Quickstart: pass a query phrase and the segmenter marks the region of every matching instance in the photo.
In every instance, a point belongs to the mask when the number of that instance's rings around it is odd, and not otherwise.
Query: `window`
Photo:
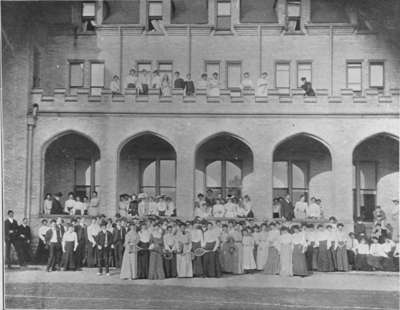
[[[82,61],[70,61],[69,64],[70,72],[69,77],[69,86],[70,88],[74,88],[83,87],[84,81],[84,62]]]
[[[140,162],[141,179],[140,182],[140,191],[148,194],[154,196],[162,194],[170,197],[175,201],[176,191],[176,164],[175,160],[163,159],[141,159]]]
[[[216,160],[214,161],[209,161],[206,166],[205,181],[206,186],[206,190],[210,189],[216,194],[221,193],[225,197],[228,195],[233,195],[237,197],[241,197],[242,177],[242,162],[233,160]]]
[[[370,62],[369,67],[369,84],[370,88],[376,88],[379,90],[383,90],[384,86],[384,63],[382,62]]]
[[[312,64],[310,63],[302,62],[297,64],[297,87],[301,87],[303,83],[302,84],[301,78],[304,77],[306,78],[308,82],[312,82]]]
[[[239,88],[241,83],[241,63],[239,62],[228,62],[227,65],[227,87],[230,89],[235,88]]]
[[[216,26],[217,30],[230,30],[231,28],[231,2],[229,1],[218,1],[217,4],[217,17]]]
[[[96,6],[95,2],[83,2],[82,5],[82,25],[83,31],[95,31]]]
[[[306,194],[307,196],[309,190],[308,186],[309,174],[309,162],[305,161],[293,161],[277,161],[273,163],[273,197],[284,197],[288,192],[291,196],[292,201],[297,201],[302,194]]]
[[[148,30],[151,31],[155,31],[162,32],[161,28],[159,26],[159,21],[162,21],[163,17],[162,16],[162,2],[149,2],[148,7]]]
[[[158,70],[161,78],[166,74],[168,75],[170,83],[171,82],[173,81],[173,67],[172,62],[159,62],[158,66]]]
[[[206,61],[205,66],[205,72],[207,73],[208,77],[211,77],[213,73],[217,72],[219,75],[220,77],[220,62],[218,61]]]
[[[97,163],[90,159],[75,158],[75,166],[74,172],[75,176],[74,185],[74,191],[76,195],[82,198],[84,196],[91,197],[91,193],[95,190],[98,191],[99,186],[95,182],[95,171],[98,171],[98,161]]]
[[[289,32],[300,31],[301,29],[301,1],[299,0],[288,0],[287,5],[287,28]]]
[[[348,62],[347,65],[347,88],[352,89],[355,93],[359,94],[361,93],[362,85],[362,66],[361,62]]]
[[[376,206],[376,192],[377,182],[376,175],[377,167],[376,162],[363,161],[359,161],[354,163],[353,170],[353,181],[354,203],[354,216],[356,217],[361,216],[364,221],[373,221],[373,212]]]
[[[285,94],[289,94],[290,90],[290,64],[288,63],[277,63],[276,66],[275,77],[276,87],[279,91],[280,93]]]
[[[104,63],[96,62],[92,62],[91,65],[91,78],[90,82],[91,94],[93,96],[97,96],[101,95],[101,92],[104,87]]]

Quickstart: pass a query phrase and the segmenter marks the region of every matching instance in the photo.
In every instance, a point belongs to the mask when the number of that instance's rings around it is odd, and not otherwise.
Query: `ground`
[[[92,309],[96,308],[121,309],[276,309],[399,309],[399,288],[398,275],[394,273],[362,273],[358,272],[342,273],[318,273],[306,278],[293,277],[289,278],[259,274],[231,276],[227,276],[217,279],[172,279],[152,281],[148,280],[120,280],[118,270],[112,270],[111,276],[96,276],[96,269],[87,269],[77,272],[60,272],[46,273],[43,267],[36,266],[23,269],[7,270],[5,274],[5,308],[49,308]]]

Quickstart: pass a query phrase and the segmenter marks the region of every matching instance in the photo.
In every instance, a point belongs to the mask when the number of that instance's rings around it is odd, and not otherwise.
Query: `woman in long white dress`
[[[306,217],[306,210],[308,209],[308,205],[306,201],[305,203],[305,195],[301,195],[299,201],[296,202],[294,210],[295,218],[298,219],[305,219]]]
[[[192,243],[190,235],[190,232],[186,230],[186,226],[183,222],[179,227],[180,231],[177,234],[177,276],[180,277],[189,277],[189,278],[193,277],[192,259],[191,252],[192,247]]]
[[[137,245],[139,241],[139,236],[136,230],[136,225],[132,222],[130,225],[130,229],[126,235],[125,240],[124,247],[125,245],[125,251],[123,257],[120,276],[121,279],[130,279],[132,280],[137,278]]]
[[[218,97],[220,94],[220,90],[218,74],[217,72],[214,72],[212,76],[213,77],[209,79],[208,86],[208,95],[212,97]]]
[[[267,96],[268,94],[268,83],[267,76],[268,76],[267,72],[263,72],[261,76],[257,81],[256,90],[256,96]]]
[[[257,270],[263,270],[265,266],[267,260],[268,254],[268,235],[267,226],[264,222],[261,226],[261,231],[259,234],[257,252],[257,256],[256,260]]]
[[[255,269],[256,269],[256,265],[254,257],[254,250],[255,242],[253,237],[251,233],[251,228],[246,228],[243,232],[244,235],[242,240],[243,244],[243,269],[247,272],[251,271]]]

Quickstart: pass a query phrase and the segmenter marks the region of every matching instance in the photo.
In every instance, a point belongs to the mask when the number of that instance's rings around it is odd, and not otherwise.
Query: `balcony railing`
[[[150,89],[147,96],[138,96],[135,89],[126,89],[123,95],[113,95],[109,89],[103,89],[100,96],[91,96],[89,89],[79,89],[76,95],[68,95],[66,89],[55,89],[53,96],[43,95],[42,89],[32,89],[31,103],[40,105],[40,113],[66,112],[71,113],[184,113],[233,114],[339,114],[344,113],[353,114],[398,114],[400,103],[400,89],[391,89],[389,94],[382,95],[375,89],[368,89],[364,91],[365,96],[355,96],[351,89],[342,89],[340,95],[329,97],[327,89],[316,89],[316,97],[305,97],[302,89],[293,89],[290,95],[283,96],[277,89],[270,89],[267,96],[263,97],[255,96],[254,90],[245,90],[240,93],[224,89],[220,89],[220,96],[214,97],[207,96],[206,90],[197,90],[196,96],[185,96],[182,89],[173,89],[171,96],[161,96],[158,89]]]

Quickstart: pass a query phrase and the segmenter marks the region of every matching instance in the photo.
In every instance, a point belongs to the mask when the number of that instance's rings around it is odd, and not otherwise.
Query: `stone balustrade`
[[[400,89],[391,89],[388,94],[379,94],[376,89],[366,89],[363,96],[356,96],[351,89],[342,89],[340,95],[330,96],[327,89],[315,89],[316,97],[305,97],[302,89],[291,89],[291,95],[283,95],[278,89],[270,89],[267,96],[256,96],[254,90],[233,91],[228,89],[220,89],[220,96],[208,96],[206,90],[198,89],[195,96],[185,96],[182,89],[173,89],[170,96],[161,96],[158,89],[150,89],[147,96],[137,95],[136,89],[126,89],[122,95],[113,95],[109,89],[103,89],[100,96],[92,96],[89,89],[78,89],[75,95],[69,95],[66,89],[55,89],[52,96],[44,95],[42,89],[33,89],[31,93],[31,104],[38,104],[40,113],[51,112],[63,113],[61,112],[88,113],[92,112],[137,113],[148,111],[167,113],[179,112],[190,113],[202,112],[213,113],[280,113],[284,114],[299,113],[376,113],[393,113],[398,114],[400,102]]]

